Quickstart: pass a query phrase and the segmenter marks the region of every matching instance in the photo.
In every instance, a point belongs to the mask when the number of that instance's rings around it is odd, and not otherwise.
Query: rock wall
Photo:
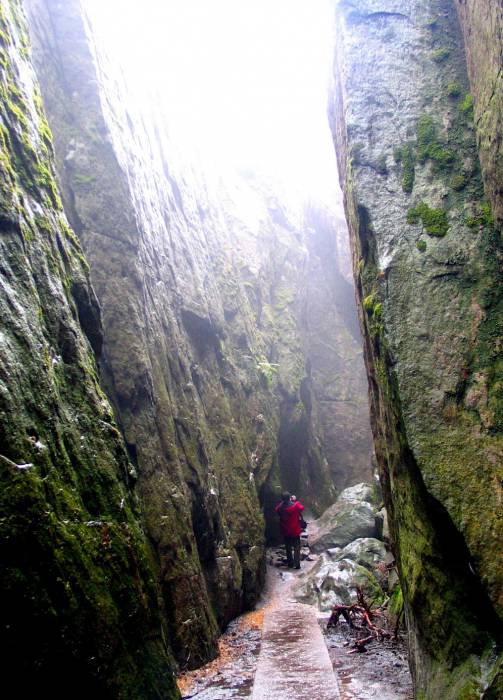
[[[180,664],[193,667],[215,655],[218,631],[234,616],[254,603],[261,588],[264,570],[264,522],[261,506],[274,536],[271,507],[283,487],[294,489],[318,513],[336,498],[332,475],[342,465],[329,465],[321,446],[329,428],[327,415],[320,423],[316,398],[322,359],[312,359],[318,374],[314,379],[309,360],[309,339],[304,322],[306,269],[314,262],[307,249],[301,216],[282,205],[270,187],[238,180],[231,186],[208,181],[175,158],[176,149],[153,102],[138,110],[130,91],[91,37],[78,1],[29,0],[30,25],[44,101],[53,133],[64,206],[90,262],[91,279],[102,307],[104,338],[101,368],[104,384],[113,401],[137,476],[135,490],[142,504],[146,531],[154,549],[172,649]],[[348,401],[348,412],[364,416],[367,407],[361,393],[363,370],[355,333],[346,331],[347,304],[334,335],[347,337],[348,347],[338,358],[339,377],[351,377],[351,387],[341,385],[331,393]],[[362,448],[349,466],[357,481],[370,476],[369,444],[362,422]],[[244,217],[247,202],[255,213]]]
[[[371,467],[373,450],[369,419],[366,382],[362,360],[362,340],[356,311],[354,282],[348,275],[351,269],[348,233],[345,221],[323,208],[312,204],[305,208],[304,227],[308,258],[305,283],[300,286],[305,292],[305,307],[303,313],[306,353],[311,372],[315,408],[319,425],[322,448],[328,462],[332,479],[338,490],[371,478]]]
[[[489,202],[484,197],[465,52],[455,4],[447,0],[342,0],[335,3],[337,41],[331,118],[351,236],[371,401],[372,429],[404,596],[416,693],[419,698],[501,698],[502,601],[501,522],[503,445],[502,430],[502,248],[498,193],[502,182],[496,178],[500,132],[484,133],[483,125],[497,125],[501,108],[501,91],[489,98],[481,76],[494,86],[499,78],[493,64],[502,44],[482,42],[482,27],[496,39],[499,25],[487,23],[500,17],[499,3],[488,3],[476,19],[474,3],[459,3],[469,50],[481,159]]]
[[[494,217],[499,228],[503,227],[503,104],[501,97],[503,90],[503,5],[500,0],[482,3],[471,0],[456,0],[456,5],[460,19],[465,43],[468,71],[474,103],[474,121],[476,129],[483,179],[487,196],[492,205]]]
[[[40,92],[31,67],[26,21],[19,2],[0,2],[0,280],[2,291],[0,298],[0,533],[2,609],[3,683],[25,698],[35,693],[53,697],[176,698],[160,597],[155,581],[152,554],[140,524],[139,506],[131,488],[134,471],[113,418],[113,411],[98,382],[95,356],[100,356],[103,337],[98,303],[89,281],[89,269],[76,236],[67,223],[56,183],[51,134],[43,111]]]

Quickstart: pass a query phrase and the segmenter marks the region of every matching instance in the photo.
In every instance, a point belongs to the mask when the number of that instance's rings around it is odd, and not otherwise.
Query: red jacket
[[[275,512],[280,516],[280,525],[281,531],[284,537],[297,537],[301,535],[300,517],[300,513],[304,510],[304,506],[298,501],[296,501],[285,507],[283,502],[280,502],[275,508]]]

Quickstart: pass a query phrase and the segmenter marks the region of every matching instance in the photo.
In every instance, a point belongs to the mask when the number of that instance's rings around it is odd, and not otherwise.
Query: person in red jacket
[[[303,505],[287,492],[283,492],[281,498],[281,502],[276,506],[275,511],[279,516],[281,532],[284,538],[288,567],[293,568],[300,569],[300,542],[301,526],[300,521],[301,513],[304,509]]]

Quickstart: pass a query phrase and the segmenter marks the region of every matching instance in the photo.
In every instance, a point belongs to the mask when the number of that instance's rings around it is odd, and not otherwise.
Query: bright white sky
[[[157,92],[169,126],[170,136],[180,148],[196,149],[204,160],[232,167],[250,168],[320,198],[333,201],[337,188],[335,157],[327,120],[327,88],[332,59],[332,17],[330,0],[139,0],[83,0],[99,33],[105,37],[108,53],[121,63],[136,92]]]

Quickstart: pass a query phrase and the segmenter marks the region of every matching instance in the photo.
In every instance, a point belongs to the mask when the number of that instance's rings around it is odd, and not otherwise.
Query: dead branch
[[[355,604],[349,606],[345,605],[334,605],[332,609],[331,615],[328,621],[327,625],[327,629],[331,628],[336,626],[338,622],[341,615],[342,615],[350,627],[354,628],[355,626],[352,619],[352,615],[357,612],[359,606]]]
[[[367,651],[366,646],[369,642],[373,640],[373,635],[369,635],[368,637],[361,639],[355,640],[352,646],[352,649],[347,654],[357,653],[355,652],[362,653]]]
[[[391,638],[391,633],[387,630],[376,625],[374,621],[375,617],[382,613],[378,610],[372,610],[367,602],[361,589],[357,587],[357,603],[350,605],[337,605],[333,606],[331,614],[327,624],[327,629],[337,625],[341,616],[345,619],[351,629],[367,629],[370,634],[363,639],[356,640],[353,645],[353,649],[348,653],[362,652],[366,652],[366,645],[373,639],[383,640]]]
[[[359,587],[356,588],[358,605],[364,609],[369,619],[372,620],[373,614],[369,606],[364,597],[363,590]]]

